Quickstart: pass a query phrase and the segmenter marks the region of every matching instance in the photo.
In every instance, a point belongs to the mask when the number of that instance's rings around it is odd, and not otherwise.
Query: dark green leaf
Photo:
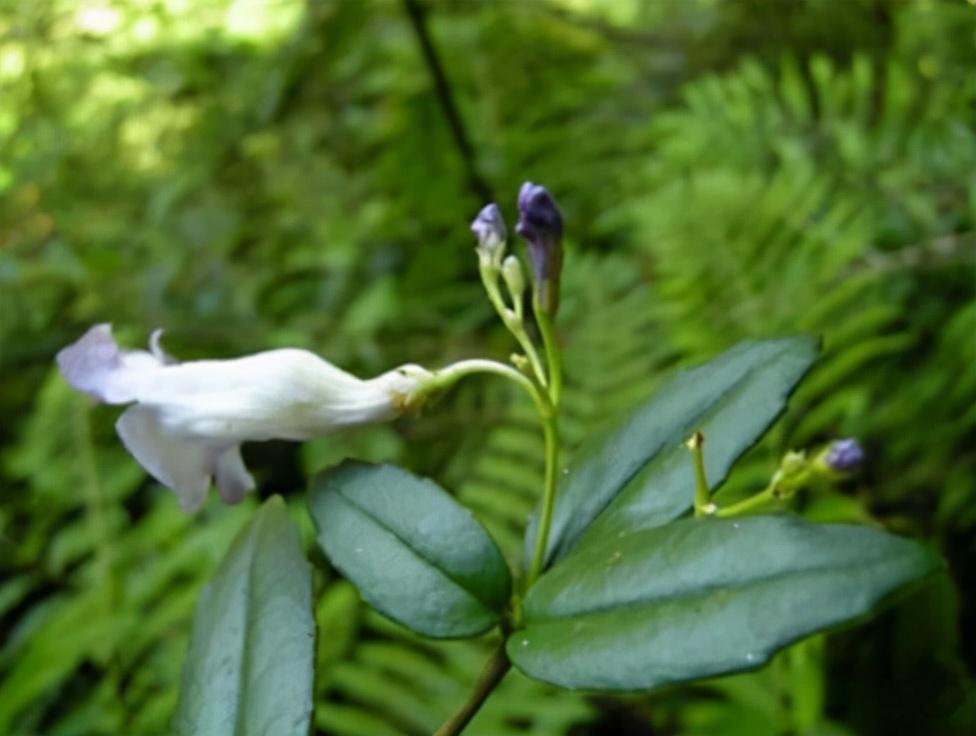
[[[297,530],[279,496],[270,498],[236,539],[212,581],[205,587],[197,606],[188,656],[184,665],[179,701],[173,732],[181,736],[240,736],[264,734],[308,736],[312,706],[313,666],[315,628],[312,613],[310,568],[303,554]]]
[[[473,636],[495,625],[509,598],[510,576],[506,563],[491,538],[471,514],[435,483],[393,466],[347,462],[315,478],[308,503],[318,531],[318,542],[332,562],[358,587],[365,599],[386,615],[420,633],[435,637]]]
[[[705,365],[679,373],[614,430],[585,444],[560,483],[546,558],[550,563],[565,555],[584,535],[593,540],[637,524],[643,526],[665,523],[685,512],[692,504],[694,489],[693,465],[682,443],[695,429],[705,433],[704,457],[709,483],[714,487],[723,481],[732,463],[762,435],[784,408],[789,394],[817,356],[817,342],[810,337],[794,337],[768,341],[740,343]],[[528,530],[527,549],[531,549],[535,534],[535,523]]]
[[[566,687],[617,690],[634,690],[757,667],[781,647],[812,632],[864,615],[884,596],[939,567],[938,558],[917,544],[868,527],[809,524],[791,517],[750,517],[739,519],[684,519],[662,526],[628,531],[575,551],[541,578],[528,594],[524,606],[526,628],[513,634],[507,645],[511,660],[528,675]]]

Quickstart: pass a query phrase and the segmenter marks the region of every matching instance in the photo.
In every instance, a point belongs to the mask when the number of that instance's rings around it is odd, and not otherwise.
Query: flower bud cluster
[[[791,498],[800,488],[818,480],[835,481],[856,473],[864,462],[864,451],[856,439],[848,438],[833,441],[811,459],[805,451],[789,451],[783,457],[770,485],[774,496],[781,499]]]
[[[515,231],[526,240],[532,269],[534,289],[534,304],[536,309],[550,316],[555,314],[559,301],[559,285],[562,267],[562,242],[563,222],[562,215],[552,196],[544,186],[525,181],[520,190],[517,201],[519,217]],[[470,226],[478,241],[476,248],[482,269],[495,272],[500,270],[513,299],[519,300],[526,286],[520,263],[514,255],[505,256],[507,230],[499,208],[493,203],[483,207]]]

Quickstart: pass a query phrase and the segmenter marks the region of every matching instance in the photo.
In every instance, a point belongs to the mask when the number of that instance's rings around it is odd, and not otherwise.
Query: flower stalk
[[[720,508],[715,511],[714,515],[720,518],[727,518],[745,515],[756,511],[768,505],[782,500],[781,496],[778,496],[774,486],[772,483],[758,493],[743,500],[725,507]]]
[[[552,403],[558,406],[562,388],[562,369],[560,355],[551,317],[543,311],[537,308],[535,311],[537,324],[542,338],[546,357],[546,361],[549,371],[549,392]]]
[[[541,415],[551,414],[552,410],[547,394],[539,389],[533,381],[518,370],[503,363],[486,359],[467,359],[452,364],[434,372],[433,377],[426,381],[421,392],[421,400],[432,394],[448,389],[463,377],[481,373],[493,374],[507,379],[527,392]]]
[[[543,418],[543,424],[545,448],[545,468],[543,496],[539,524],[535,540],[533,555],[526,578],[526,589],[532,586],[541,574],[544,564],[556,493],[556,484],[557,478],[556,467],[558,463],[559,446],[558,437],[558,426],[556,414]]]
[[[478,255],[480,276],[490,302],[506,327],[521,347],[531,367],[533,376],[540,386],[547,387],[548,379],[538,353],[525,328],[522,299],[525,285],[520,263],[514,255],[505,256],[507,240],[507,229],[500,210],[496,204],[492,203],[482,208],[470,226],[477,239],[476,251]],[[499,276],[505,281],[512,303],[511,309],[507,306],[499,285]]]
[[[857,440],[849,438],[832,442],[811,460],[803,451],[789,451],[784,455],[776,472],[766,487],[754,495],[729,506],[716,510],[714,515],[724,518],[749,514],[772,504],[788,502],[801,488],[819,482],[840,480],[856,472],[864,459],[864,452]]]
[[[501,319],[504,325],[517,341],[528,361],[534,378],[542,387],[548,387],[548,379],[538,352],[525,328],[520,297],[513,295],[513,308],[509,308],[506,304],[500,289],[498,279],[499,271],[497,267],[482,262],[480,266],[481,278],[490,302]]]
[[[529,392],[537,408],[543,429],[545,452],[544,482],[538,527],[522,590],[513,593],[502,634],[512,625],[519,627],[521,619],[520,593],[530,589],[543,572],[556,497],[559,450],[558,411],[562,385],[562,365],[553,325],[559,297],[559,283],[562,261],[561,241],[563,217],[545,187],[526,182],[519,193],[518,204],[520,216],[517,230],[528,243],[533,279],[533,310],[545,355],[545,366],[525,326],[523,300],[525,281],[520,262],[514,255],[504,256],[506,230],[498,207],[492,203],[481,210],[471,227],[478,240],[479,272],[490,302],[525,354],[511,356],[516,369],[492,361],[478,360],[463,361],[435,373],[431,386],[449,385],[464,375],[476,372],[491,372],[513,381]],[[503,641],[495,650],[465,703],[434,735],[453,736],[460,733],[485,701],[510,667]],[[498,283],[501,275],[512,301],[512,309],[505,302]]]

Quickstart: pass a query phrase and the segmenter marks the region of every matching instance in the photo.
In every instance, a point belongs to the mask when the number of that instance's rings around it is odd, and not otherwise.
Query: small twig
[[[459,112],[442,64],[436,50],[427,25],[425,11],[418,0],[403,0],[404,8],[419,43],[425,63],[431,76],[440,105],[443,111],[456,146],[465,165],[469,186],[482,202],[490,202],[494,200],[491,189],[478,172],[475,161],[474,151]]]

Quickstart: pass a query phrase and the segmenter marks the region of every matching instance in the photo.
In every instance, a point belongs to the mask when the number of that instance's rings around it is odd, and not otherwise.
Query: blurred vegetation
[[[524,178],[546,183],[564,207],[569,242],[560,333],[568,357],[567,439],[573,443],[649,392],[674,367],[706,359],[739,339],[805,331],[822,334],[826,353],[773,436],[750,453],[723,492],[728,498],[764,483],[782,451],[848,435],[862,438],[871,455],[867,472],[848,487],[800,500],[811,517],[868,521],[929,540],[950,559],[950,575],[901,602],[867,626],[797,644],[760,672],[618,700],[553,690],[513,674],[470,729],[472,734],[972,734],[976,706],[976,292],[976,8],[970,0],[206,0],[0,0],[0,478],[0,734],[166,734],[197,592],[254,506],[224,507],[215,500],[192,519],[178,512],[175,496],[150,481],[114,438],[114,412],[72,393],[52,369],[53,354],[94,322],[109,321],[133,347],[162,325],[169,350],[182,357],[229,356],[281,345],[305,346],[364,376],[407,361],[436,365],[486,352],[503,359],[511,349],[480,291],[468,222],[486,198],[495,196],[512,219],[514,194]],[[478,512],[510,555],[518,554],[522,524],[536,497],[540,440],[530,411],[503,386],[481,381],[463,387],[421,419],[306,444],[271,443],[244,448],[263,495],[283,492],[301,520],[304,476],[347,455],[394,461],[440,479]],[[317,566],[320,672],[316,722],[321,734],[428,734],[458,702],[484,658],[480,644],[420,642],[361,606],[354,591],[312,553]]]

